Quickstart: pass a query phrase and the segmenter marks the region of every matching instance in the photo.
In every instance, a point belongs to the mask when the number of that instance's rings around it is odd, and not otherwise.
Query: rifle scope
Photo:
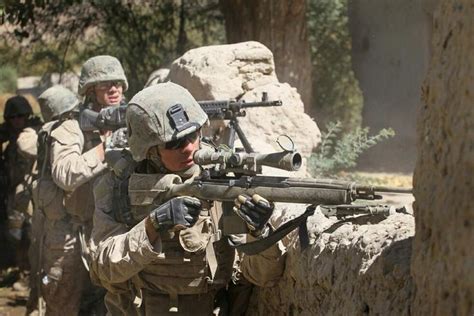
[[[214,151],[207,149],[201,149],[196,151],[193,158],[195,163],[200,165],[217,164],[225,164],[224,168],[242,168],[253,169],[258,166],[267,166],[281,169],[289,171],[298,171],[302,164],[302,157],[298,152],[288,151],[277,152],[268,154],[235,152],[218,151]]]

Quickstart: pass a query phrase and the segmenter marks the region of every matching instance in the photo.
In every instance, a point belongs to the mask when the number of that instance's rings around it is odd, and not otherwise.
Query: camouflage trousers
[[[217,291],[211,291],[207,293],[192,295],[177,295],[174,304],[171,303],[169,294],[164,294],[144,289],[138,294],[141,298],[138,306],[133,292],[117,294],[107,292],[105,299],[106,304],[109,314],[114,315],[168,315],[172,316],[185,315],[224,316],[241,316],[245,315],[254,286],[245,280],[241,280],[244,281],[238,284],[230,283],[228,287]],[[178,306],[177,310],[170,311],[170,307]]]
[[[78,235],[79,226],[71,223],[66,216],[66,219],[55,221],[45,220],[45,228],[42,251],[42,261],[41,265],[43,273],[41,280],[41,293],[46,303],[46,315],[104,315],[105,313],[103,298],[105,291],[92,285],[89,275],[82,261],[81,254],[81,247]]]

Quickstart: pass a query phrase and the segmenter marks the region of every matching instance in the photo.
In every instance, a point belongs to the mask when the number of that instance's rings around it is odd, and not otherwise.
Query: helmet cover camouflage
[[[122,81],[124,85],[124,91],[128,90],[128,82],[121,64],[119,60],[113,56],[104,55],[96,56],[89,59],[83,64],[79,81],[78,94],[84,96],[90,87],[100,82],[111,81]]]
[[[32,114],[33,114],[32,108],[27,99],[21,95],[17,95],[10,98],[6,101],[3,115],[5,120],[14,116],[28,116]]]
[[[207,122],[208,118],[206,114],[188,90],[174,83],[168,82],[148,87],[136,94],[131,100],[128,106],[126,118],[127,122],[130,150],[133,156],[134,160],[139,161],[145,159],[148,151],[151,147],[164,145],[166,143],[183,137],[194,132],[200,128]]]
[[[56,118],[65,113],[70,111],[76,107],[79,103],[78,99],[74,93],[68,89],[60,85],[56,85],[46,90],[39,96],[38,100],[40,105],[41,111],[43,117],[46,122]]]

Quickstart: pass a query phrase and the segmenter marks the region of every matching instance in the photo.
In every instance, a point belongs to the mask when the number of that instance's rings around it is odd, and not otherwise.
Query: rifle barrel
[[[413,193],[412,188],[407,188],[393,187],[375,186],[374,189],[376,192],[385,193],[394,193],[411,194]]]
[[[281,100],[278,100],[274,101],[267,101],[249,102],[241,102],[240,105],[241,108],[245,108],[262,107],[281,106],[282,106],[282,102]]]

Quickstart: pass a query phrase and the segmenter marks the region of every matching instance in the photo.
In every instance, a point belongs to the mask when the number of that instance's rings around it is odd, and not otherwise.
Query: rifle
[[[340,218],[357,214],[374,215],[374,216],[381,215],[387,217],[392,214],[401,213],[407,214],[408,213],[405,207],[395,208],[397,207],[386,205],[318,205],[317,208],[321,213],[327,217],[334,216]]]
[[[300,168],[302,159],[299,153],[287,150],[270,154],[246,153],[238,153],[220,148],[215,150],[206,148],[196,151],[193,157],[195,163],[201,165],[215,164],[213,167],[205,169],[200,176],[191,181],[173,185],[166,193],[168,198],[187,195],[196,197],[203,200],[218,201],[223,202],[223,231],[224,235],[247,233],[248,229],[245,224],[232,210],[232,202],[241,194],[251,195],[256,194],[275,202],[309,204],[304,214],[284,224],[269,236],[256,242],[241,245],[235,247],[248,254],[255,254],[269,247],[294,229],[299,226],[302,249],[309,242],[306,229],[306,218],[314,213],[318,205],[326,216],[345,216],[357,214],[381,214],[387,216],[393,212],[389,206],[379,205],[359,206],[350,204],[357,200],[379,200],[383,198],[382,193],[411,193],[411,189],[366,185],[351,181],[324,179],[300,178],[259,175],[262,166],[269,166],[295,172]],[[397,211],[402,213],[402,208]]]
[[[107,130],[115,131],[117,129],[126,127],[126,122],[125,118],[127,106],[125,105],[121,105],[119,106],[111,106],[101,109],[99,112],[86,108],[81,109],[78,114],[77,118],[82,131]]]
[[[188,183],[174,185],[170,191],[170,195],[191,195],[205,200],[232,201],[240,194],[252,195],[257,194],[276,202],[298,203],[305,204],[324,204],[328,205],[349,204],[359,199],[370,200],[378,200],[384,198],[379,193],[411,193],[411,189],[364,185],[351,181],[327,179],[299,178],[257,175],[261,172],[261,166],[268,166],[289,171],[296,171],[300,168],[302,159],[299,153],[292,151],[285,151],[268,154],[248,153],[238,153],[230,151],[220,150],[215,151],[206,148],[196,151],[193,157],[195,163],[201,165],[216,164],[213,168],[205,169],[201,176]],[[235,175],[228,175],[231,171]]]
[[[236,133],[243,145],[246,152],[254,152],[254,151],[239,124],[238,117],[242,117],[246,116],[245,109],[259,107],[282,106],[282,102],[279,100],[269,101],[267,92],[263,92],[261,101],[255,102],[250,102],[230,100],[212,101],[199,101],[198,103],[211,120],[229,120],[229,131],[225,142],[231,149],[234,145]],[[120,128],[126,128],[126,122],[125,118],[127,105],[121,105],[119,106],[107,107],[98,112],[86,108],[81,110],[78,115],[78,120],[83,131],[92,131],[97,129],[114,131]]]
[[[198,101],[199,104],[206,113],[210,120],[229,120],[229,131],[224,142],[228,147],[233,148],[235,140],[235,134],[239,137],[246,152],[250,153],[254,151],[239,124],[238,117],[242,117],[246,116],[245,108],[282,106],[282,101],[280,100],[269,101],[267,92],[263,92],[261,101],[255,102],[245,102],[244,100],[238,101],[232,100],[210,101]]]

